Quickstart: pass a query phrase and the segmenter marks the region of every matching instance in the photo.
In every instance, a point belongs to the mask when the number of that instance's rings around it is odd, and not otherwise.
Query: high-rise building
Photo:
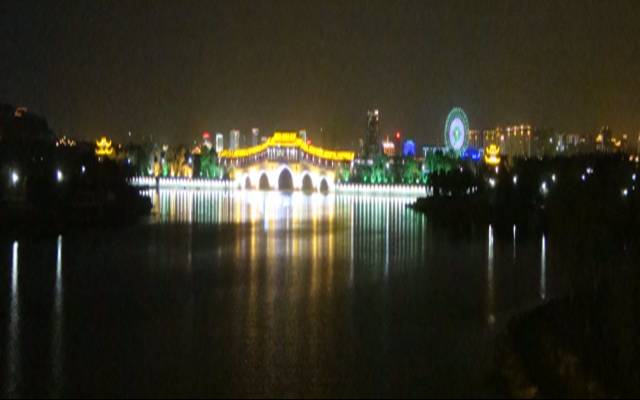
[[[215,136],[215,149],[217,153],[219,153],[224,150],[224,136],[222,133],[218,132]]]
[[[380,135],[380,115],[379,110],[375,109],[376,110],[368,110],[367,115],[367,127],[365,139],[363,152],[365,157],[369,158],[375,155],[380,153],[380,144],[381,140]]]
[[[479,130],[475,129],[471,129],[470,131],[469,129],[469,140],[468,142],[470,147],[477,149],[482,149],[484,148],[483,141],[483,136]]]
[[[610,128],[607,126],[603,126],[600,131],[596,137],[596,150],[600,152],[610,152],[612,145],[612,134]]]
[[[211,137],[210,133],[205,131],[205,132],[202,133],[202,142],[203,146],[209,148],[207,149],[211,149],[212,146]]]
[[[393,136],[393,142],[395,151],[396,149],[396,154],[394,155],[401,155],[403,147],[402,146],[402,135],[400,131],[397,131]]]
[[[232,150],[237,150],[240,146],[240,131],[235,129],[234,129],[230,131],[229,144],[229,149]]]
[[[258,128],[252,128],[251,133],[251,146],[255,146],[258,145],[260,133]]]
[[[531,157],[534,152],[533,139],[533,132],[530,125],[520,125],[509,126],[505,128],[499,127],[489,130],[485,130],[481,136],[474,132],[470,133],[470,143],[481,145],[476,148],[484,148],[493,144],[499,147],[501,155],[508,157]]]
[[[298,136],[306,143],[307,141],[307,134],[306,130],[299,130]]]
[[[532,129],[530,125],[521,124],[509,127],[506,128],[506,137],[503,133],[501,137],[502,141],[501,146],[503,149],[503,153],[509,157],[531,157],[532,153]]]

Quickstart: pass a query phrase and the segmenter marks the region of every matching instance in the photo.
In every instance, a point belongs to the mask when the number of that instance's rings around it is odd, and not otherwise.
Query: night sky
[[[592,133],[607,123],[616,132],[640,133],[640,1],[417,1],[315,1],[190,2],[186,1],[47,1],[29,2],[4,0],[0,5],[0,102],[23,105],[46,117],[55,132],[90,139],[104,133],[121,140],[131,130],[135,137],[152,134],[159,141],[190,142],[203,130],[228,132],[233,127],[245,132],[256,126],[263,132],[306,128],[315,141],[328,145],[353,145],[365,129],[367,108],[380,108],[383,134],[399,130],[423,143],[441,143],[445,115],[454,105],[465,108],[473,129],[523,122],[579,133]],[[318,135],[321,127],[326,134],[321,141]]]

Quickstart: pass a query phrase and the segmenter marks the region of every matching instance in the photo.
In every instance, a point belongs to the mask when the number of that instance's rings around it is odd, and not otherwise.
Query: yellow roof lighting
[[[297,132],[275,132],[267,141],[256,146],[234,150],[224,150],[218,155],[221,158],[235,159],[249,157],[260,153],[272,147],[298,148],[310,155],[320,158],[332,161],[352,161],[355,157],[355,153],[348,151],[335,151],[327,150],[307,144],[302,138],[298,137]]]

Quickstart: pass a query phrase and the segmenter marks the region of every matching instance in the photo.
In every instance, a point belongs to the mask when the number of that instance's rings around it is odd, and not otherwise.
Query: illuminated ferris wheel
[[[445,131],[444,131],[446,147],[450,150],[461,155],[465,152],[468,146],[468,136],[469,126],[468,119],[465,112],[460,108],[457,107],[452,109],[448,115],[445,126]]]

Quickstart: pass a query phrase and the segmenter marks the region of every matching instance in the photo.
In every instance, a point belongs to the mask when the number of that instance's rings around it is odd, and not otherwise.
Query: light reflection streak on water
[[[52,350],[52,364],[53,368],[51,394],[54,397],[59,397],[62,384],[63,370],[63,365],[62,354],[64,321],[63,310],[63,292],[62,269],[62,253],[63,239],[60,234],[57,239],[56,266],[56,274],[54,300],[53,321]]]
[[[390,255],[389,240],[390,221],[389,210],[390,207],[388,203],[385,206],[385,248],[385,278],[388,278],[389,270],[389,259]]]
[[[245,191],[209,191],[163,190],[157,195],[149,194],[157,212],[152,219],[154,223],[221,224],[248,224],[252,226],[251,235],[263,236],[270,246],[276,245],[276,250],[291,257],[310,256],[313,263],[317,263],[320,249],[332,257],[340,256],[347,258],[352,269],[349,275],[351,280],[356,274],[355,267],[361,264],[379,265],[384,276],[389,275],[390,266],[411,254],[424,255],[424,248],[418,240],[425,231],[423,217],[405,208],[406,204],[414,200],[410,197],[390,197],[315,193],[310,195],[299,192],[285,194],[277,192]],[[296,232],[311,233],[309,238],[301,237]],[[365,236],[357,235],[355,231],[372,233]],[[280,235],[270,235],[272,229]],[[254,229],[261,225],[261,233]],[[335,259],[326,259],[331,264]]]
[[[16,397],[20,381],[20,315],[19,292],[19,272],[18,268],[19,264],[19,245],[16,240],[12,246],[10,307],[9,318],[7,360],[6,372],[7,376],[5,380],[6,383],[7,397]]]
[[[547,281],[546,266],[546,236],[544,235],[542,236],[541,251],[541,255],[540,278],[540,296],[541,300],[546,300],[547,292],[547,284],[546,279]]]
[[[487,271],[487,305],[488,313],[487,321],[490,328],[494,327],[495,321],[495,309],[494,276],[494,235],[493,228],[490,224],[489,228],[488,239],[488,248]]]
[[[513,226],[513,259],[515,260],[517,257],[517,228],[515,224]]]

